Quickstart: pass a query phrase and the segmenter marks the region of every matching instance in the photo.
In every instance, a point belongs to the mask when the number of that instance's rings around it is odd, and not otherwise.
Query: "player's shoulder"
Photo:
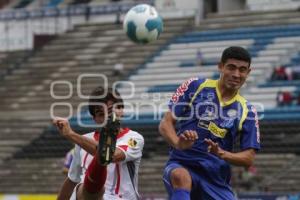
[[[136,131],[129,129],[128,134],[128,136],[143,140],[144,140],[144,138],[141,134]]]
[[[213,88],[217,87],[217,83],[218,81],[214,79],[204,78],[197,77],[197,78],[192,79],[194,78],[190,79],[194,81],[191,82],[195,88],[199,88],[201,86],[203,88],[207,87],[212,88]]]
[[[198,77],[191,77],[181,84],[180,88],[183,90],[190,88],[196,89],[201,85],[209,79],[206,79]]]
[[[185,83],[194,85],[195,86],[200,85],[209,79],[198,77],[191,77],[190,79],[186,80],[186,82]]]
[[[256,109],[254,105],[248,100],[243,96],[241,95],[239,95],[237,99],[240,104],[241,104],[244,109],[250,111],[248,112],[252,112],[256,113]]]
[[[247,106],[247,104],[251,103],[242,95],[240,94],[237,95],[237,100],[239,103],[244,105]]]

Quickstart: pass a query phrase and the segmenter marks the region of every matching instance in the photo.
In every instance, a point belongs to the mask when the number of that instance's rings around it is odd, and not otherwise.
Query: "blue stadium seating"
[[[62,2],[64,1],[62,0],[52,0],[49,2],[48,3],[46,6],[47,7],[56,7]]]

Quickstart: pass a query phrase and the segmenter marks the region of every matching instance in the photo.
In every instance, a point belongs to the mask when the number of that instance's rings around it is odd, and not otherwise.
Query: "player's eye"
[[[231,71],[232,71],[236,69],[236,66],[234,65],[226,65],[226,68]]]
[[[240,67],[239,70],[240,73],[246,73],[248,69],[247,67]]]
[[[124,107],[124,105],[116,105],[116,109],[123,109]]]

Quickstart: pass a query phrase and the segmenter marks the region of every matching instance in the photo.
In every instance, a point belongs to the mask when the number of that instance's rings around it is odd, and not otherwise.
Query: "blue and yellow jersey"
[[[230,173],[230,167],[225,161],[212,154],[207,152],[207,144],[203,141],[206,137],[218,143],[221,148],[228,151],[232,151],[237,138],[240,138],[240,149],[243,150],[251,148],[258,150],[260,149],[260,143],[258,119],[255,108],[238,93],[230,100],[225,102],[222,100],[220,92],[217,86],[219,82],[216,80],[192,78],[181,85],[172,97],[169,103],[169,110],[177,117],[178,134],[182,133],[186,130],[196,130],[199,138],[195,143],[192,148],[182,151],[174,149],[170,149],[170,160],[184,161],[185,165],[201,167],[213,173],[220,173],[220,170],[217,170],[218,166],[225,170],[220,176]],[[226,179],[230,177],[222,177]]]

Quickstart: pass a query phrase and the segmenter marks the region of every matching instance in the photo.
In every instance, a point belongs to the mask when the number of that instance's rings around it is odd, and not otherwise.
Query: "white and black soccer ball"
[[[124,30],[129,38],[134,42],[137,43],[144,44],[157,40],[163,30],[163,23],[162,19],[154,7],[146,4],[139,4],[139,5],[132,7],[127,13],[125,17],[123,22],[123,26]]]

